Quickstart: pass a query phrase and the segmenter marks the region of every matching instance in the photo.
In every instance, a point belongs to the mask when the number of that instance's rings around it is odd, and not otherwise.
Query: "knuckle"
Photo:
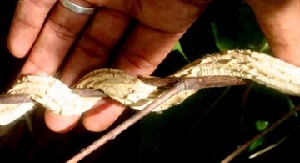
[[[155,60],[148,59],[142,55],[137,54],[133,53],[128,53],[122,56],[126,63],[126,64],[130,65],[134,68],[138,70],[139,74],[148,75],[152,73],[156,68],[157,66],[160,62],[156,62]]]
[[[77,45],[77,48],[81,49],[83,52],[91,58],[99,59],[103,60],[108,57],[107,56],[111,48],[109,47],[101,41],[94,37],[89,35],[85,35],[85,33],[80,39]]]
[[[59,37],[65,39],[72,39],[77,37],[78,33],[77,31],[72,30],[72,28],[68,28],[68,27],[59,23],[58,23],[51,19],[49,19],[47,23],[48,26],[52,31],[54,33]]]
[[[129,2],[128,0],[128,4],[127,2],[125,7],[126,11],[130,16],[135,18],[138,17],[139,14],[142,13],[142,4],[140,0],[130,0]]]

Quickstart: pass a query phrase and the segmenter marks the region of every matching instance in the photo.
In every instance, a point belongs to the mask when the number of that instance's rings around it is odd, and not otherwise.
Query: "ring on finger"
[[[68,0],[59,0],[62,5],[63,6],[68,9],[74,12],[81,14],[91,15],[95,10],[96,8],[87,7],[83,7],[72,2]]]

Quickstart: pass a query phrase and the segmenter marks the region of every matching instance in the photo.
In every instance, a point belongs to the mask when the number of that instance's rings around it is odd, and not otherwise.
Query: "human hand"
[[[96,68],[101,68],[106,62],[111,51],[121,38],[129,24],[133,20],[137,20],[137,23],[123,45],[117,58],[112,65],[115,68],[122,69],[133,75],[147,75],[152,73],[160,62],[164,59],[174,45],[188,28],[205,8],[209,2],[202,0],[142,0],[138,1],[120,0],[72,0],[72,2],[84,7],[98,7],[93,16],[90,15],[77,13],[66,8],[59,2],[55,0],[20,0],[16,9],[8,39],[8,47],[13,55],[20,58],[27,56],[27,60],[20,73],[23,74],[33,74],[40,73],[52,75],[56,74],[59,67],[61,67],[61,73],[60,78],[66,84],[71,85],[84,74]],[[83,116],[83,124],[88,130],[95,131],[100,131],[105,129],[113,123],[123,111],[124,107],[113,101],[108,100],[97,103],[97,106]],[[52,130],[58,132],[64,132],[68,131],[74,127],[80,116],[65,117],[46,111],[45,116],[45,120],[48,127]],[[70,52],[70,49],[77,38],[78,40]],[[70,55],[66,57],[68,51]]]
[[[284,1],[276,0],[265,0],[261,1],[257,0],[245,0],[252,8],[256,16],[258,22],[271,48],[273,55],[287,62],[295,65],[300,67],[300,45],[299,47],[300,39],[300,0],[288,0]]]

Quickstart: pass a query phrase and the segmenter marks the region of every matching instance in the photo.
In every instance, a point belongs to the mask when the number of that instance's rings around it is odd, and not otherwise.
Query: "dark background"
[[[212,163],[219,162],[234,150],[259,132],[253,123],[258,120],[264,120],[272,123],[279,118],[291,108],[291,102],[296,106],[297,98],[282,94],[255,83],[245,86],[235,86],[223,88],[216,88],[201,90],[181,104],[161,113],[152,113],[114,139],[103,146],[86,158],[81,162],[140,162],[144,163],[151,162],[171,162],[175,161],[188,162],[203,162]],[[40,107],[8,126],[1,126],[0,131],[0,162],[64,162],[83,148],[87,146],[106,132],[94,133],[86,131],[80,124],[73,130],[65,134],[54,133],[46,128],[43,118],[43,108]],[[217,0],[209,6],[205,13],[199,18],[180,40],[184,52],[189,60],[195,60],[205,54],[223,50],[220,45],[228,49],[258,47],[261,43],[263,37],[256,23],[253,15],[245,3],[239,0],[227,1]],[[299,162],[300,141],[298,116],[293,116],[265,137],[265,142],[255,150],[262,149],[286,137],[285,141],[272,150],[252,160],[247,160],[251,152],[246,151],[237,157],[233,162],[243,163],[248,162]],[[6,40],[17,0],[0,1],[0,38],[1,43],[0,52],[0,89],[3,94],[12,83],[24,60],[13,58],[6,48]],[[172,73],[188,63],[178,51],[172,51],[153,74],[157,76],[164,76]],[[113,127],[135,113],[131,110],[126,110]],[[216,25],[219,34],[216,36],[212,28],[212,24]],[[249,47],[249,43],[254,46]]]

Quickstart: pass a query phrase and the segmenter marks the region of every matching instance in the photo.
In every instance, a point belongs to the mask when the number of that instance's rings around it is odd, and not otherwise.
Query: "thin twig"
[[[275,122],[265,130],[260,133],[250,140],[248,141],[244,144],[234,151],[224,159],[220,162],[223,163],[227,163],[231,161],[240,154],[248,148],[254,141],[263,136],[264,136],[275,129],[275,128],[281,124],[291,116],[295,114],[296,112],[300,110],[300,104],[293,109],[288,112],[284,115],[278,120]]]
[[[162,78],[150,77],[152,78],[140,76],[138,78],[144,82],[146,84],[156,86],[160,89],[167,89],[171,87],[175,84],[184,79],[185,83],[191,83],[187,89],[196,89],[207,88],[224,86],[231,85],[238,85],[245,84],[245,82],[241,79],[235,78],[237,77],[223,76],[201,77],[182,78],[172,77]],[[30,95],[24,94],[4,94],[0,95],[0,104],[16,104],[23,103],[34,102]],[[86,97],[107,97],[107,96],[102,90],[90,89],[78,89],[74,88],[73,87],[72,92],[79,95],[79,96]]]
[[[67,161],[67,163],[74,163],[79,161],[106,143],[110,140],[112,140],[118,135],[128,128],[129,127],[134,124],[148,114],[154,109],[173,96],[177,94],[182,91],[190,89],[195,89],[217,87],[221,87],[233,85],[240,85],[246,83],[241,79],[240,79],[233,77],[208,77],[210,78],[205,78],[183,79],[179,80],[179,82],[172,87],[146,107],[119,125],[97,140],[87,147],[83,149],[77,154]]]
[[[260,155],[261,155],[273,149],[285,141],[289,135],[288,135],[284,137],[278,141],[274,144],[270,145],[267,147],[254,153],[255,154],[252,154],[247,158],[252,159],[253,159]]]
[[[0,95],[0,104],[19,104],[23,103],[34,102],[30,95],[26,94],[4,94]],[[79,96],[86,97],[107,97],[107,96],[102,90],[94,89],[72,89],[72,92],[79,95]]]
[[[173,87],[160,97],[158,98],[145,108],[125,121],[120,125],[113,129],[105,135],[99,139],[97,140],[79,153],[69,160],[68,159],[67,163],[74,163],[79,161],[83,159],[83,158],[91,153],[98,148],[103,145],[110,140],[114,139],[114,138],[129,127],[134,124],[139,120],[141,119],[162,103],[174,95],[179,93],[180,91],[185,90],[185,87],[183,83],[180,83]]]

